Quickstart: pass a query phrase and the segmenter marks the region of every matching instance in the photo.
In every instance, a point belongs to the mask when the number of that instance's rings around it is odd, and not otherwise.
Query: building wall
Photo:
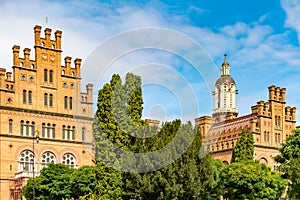
[[[213,157],[220,159],[224,163],[230,163],[233,148],[240,137],[243,129],[251,131],[253,133],[255,144],[254,155],[255,159],[265,163],[273,169],[277,168],[278,164],[274,162],[273,157],[279,153],[278,150],[283,142],[289,137],[295,128],[296,118],[296,108],[294,107],[286,106],[285,95],[286,90],[287,89],[273,86],[268,87],[269,93],[269,99],[267,102],[261,101],[257,102],[257,104],[251,107],[252,111],[251,114],[245,116],[234,118],[230,115],[226,116],[226,120],[222,122],[213,124],[213,119],[209,116],[200,117],[195,119],[195,123],[198,127],[203,136],[203,141],[205,146],[209,147],[212,152]]]
[[[56,163],[71,162],[70,167],[77,167],[93,164],[92,107],[92,94],[93,84],[86,85],[86,91],[81,93],[81,79],[80,75],[81,59],[77,58],[74,60],[74,64],[71,64],[72,58],[68,56],[64,58],[64,64],[62,67],[61,48],[61,42],[62,32],[57,30],[54,34],[54,39],[51,38],[51,29],[47,28],[44,31],[44,36],[41,36],[41,26],[34,26],[34,35],[35,39],[33,61],[30,55],[31,51],[28,47],[23,50],[23,56],[20,56],[20,47],[16,45],[13,48],[13,73],[8,72],[4,69],[0,69],[0,186],[1,199],[19,199],[10,194],[21,192],[20,187],[25,183],[28,178],[33,176],[33,161],[23,162],[20,159],[25,156],[24,152],[29,153],[29,159],[35,160],[34,168],[37,176],[47,158],[48,158]],[[37,136],[39,137],[39,142],[35,141]]]

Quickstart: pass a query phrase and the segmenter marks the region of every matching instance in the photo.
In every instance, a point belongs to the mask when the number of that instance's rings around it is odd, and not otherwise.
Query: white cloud
[[[287,28],[291,28],[297,31],[298,33],[298,42],[300,42],[300,20],[299,22],[300,14],[300,4],[299,0],[291,0],[287,1],[285,0],[281,0],[281,5],[285,12],[287,16],[287,17],[285,21],[285,25]]]
[[[232,68],[232,74],[236,74],[237,85],[251,85],[253,91],[257,87],[266,92],[268,85],[264,85],[263,79],[273,80],[275,76],[287,77],[290,72],[299,73],[300,57],[299,58],[300,47],[289,43],[289,30],[282,33],[277,33],[269,26],[259,24],[267,18],[268,14],[262,16],[255,22],[248,24],[241,22],[227,25],[217,30],[195,26],[187,24],[186,16],[169,16],[152,6],[143,6],[134,4],[122,3],[115,7],[109,4],[96,1],[42,1],[34,0],[29,2],[19,0],[15,1],[4,1],[0,5],[0,17],[5,20],[0,21],[1,32],[0,45],[0,66],[6,68],[11,72],[12,58],[12,46],[15,44],[33,49],[33,28],[35,24],[53,28],[53,32],[57,29],[63,30],[63,56],[82,57],[84,62],[98,45],[108,38],[123,31],[141,27],[162,27],[174,29],[185,34],[198,42],[219,67],[222,62],[224,53],[228,53],[228,58]],[[128,71],[121,66],[137,66],[154,62],[169,66],[181,64],[171,56],[159,53],[147,54],[141,52],[123,58],[114,64],[115,68],[107,74],[103,81],[109,80],[111,73],[124,73]],[[295,0],[289,1],[281,0],[281,4],[287,15],[285,26],[300,32],[300,2]],[[98,74],[89,72],[82,67],[83,83],[93,80],[97,81]],[[171,44],[175,47],[184,47],[184,43],[175,40],[171,37],[164,37],[163,42]],[[149,74],[158,80],[167,79],[168,75],[161,73]],[[244,100],[247,96],[240,96],[243,103],[238,104],[250,110],[249,102]],[[201,13],[206,11],[200,8],[191,6],[190,11]],[[183,74],[188,73],[189,68],[181,68]],[[147,34],[137,40],[148,39]],[[111,51],[116,51],[121,47],[117,46]],[[211,112],[210,107],[202,113]],[[47,25],[45,21],[46,16],[49,20]],[[184,93],[184,89],[181,88],[180,93]],[[295,82],[292,88],[297,88]],[[245,91],[249,88],[239,88]],[[199,84],[193,80],[192,84]],[[295,95],[289,96],[296,99]]]

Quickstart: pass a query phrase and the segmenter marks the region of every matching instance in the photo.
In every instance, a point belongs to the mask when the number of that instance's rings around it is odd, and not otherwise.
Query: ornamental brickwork
[[[41,26],[34,26],[34,49],[25,48],[20,56],[20,47],[16,45],[12,47],[13,53],[13,64],[12,68],[13,72],[6,72],[6,69],[0,69],[0,188],[0,199],[21,199],[21,188],[25,184],[29,177],[38,176],[40,170],[50,162],[58,163],[62,163],[74,168],[93,164],[92,107],[92,94],[93,84],[86,85],[86,91],[81,93],[81,79],[80,75],[81,59],[77,58],[72,62],[72,58],[68,56],[62,59],[62,51],[61,43],[62,37],[62,32],[58,30],[51,36],[51,29],[46,28],[43,35]]]

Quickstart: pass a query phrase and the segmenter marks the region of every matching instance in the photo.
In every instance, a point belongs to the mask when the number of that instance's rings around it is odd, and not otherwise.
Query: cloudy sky
[[[108,81],[113,73],[118,73],[123,76],[126,72],[132,72],[141,75],[143,81],[144,105],[144,117],[165,120],[180,118],[192,120],[196,117],[204,115],[210,115],[212,107],[211,94],[212,84],[220,73],[220,67],[224,58],[222,54],[227,53],[227,58],[231,66],[231,75],[235,79],[239,93],[237,97],[237,106],[241,115],[250,114],[252,105],[259,101],[268,99],[267,86],[274,85],[287,88],[287,105],[296,106],[300,114],[300,49],[299,45],[300,37],[300,0],[282,0],[246,1],[230,0],[226,1],[212,0],[208,1],[198,0],[174,1],[167,0],[155,1],[98,1],[94,0],[78,1],[33,0],[25,1],[10,1],[0,0],[0,29],[1,33],[0,42],[0,66],[11,72],[12,60],[12,46],[16,44],[24,48],[33,48],[33,27],[37,25],[63,31],[63,56],[70,56],[74,59],[78,57],[83,59],[82,72],[82,80],[83,86],[89,82],[95,84],[95,96],[104,83]]]

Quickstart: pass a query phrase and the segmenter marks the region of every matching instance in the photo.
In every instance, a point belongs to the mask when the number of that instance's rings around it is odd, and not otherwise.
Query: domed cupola
[[[238,114],[238,110],[236,107],[236,93],[237,95],[236,85],[234,80],[230,75],[230,67],[229,63],[226,58],[227,54],[223,54],[225,58],[222,64],[221,73],[222,71],[221,77],[216,81],[215,88],[213,93],[215,96],[214,108],[212,111],[212,115],[215,123],[221,122],[226,120],[226,116],[230,118],[235,118]]]

